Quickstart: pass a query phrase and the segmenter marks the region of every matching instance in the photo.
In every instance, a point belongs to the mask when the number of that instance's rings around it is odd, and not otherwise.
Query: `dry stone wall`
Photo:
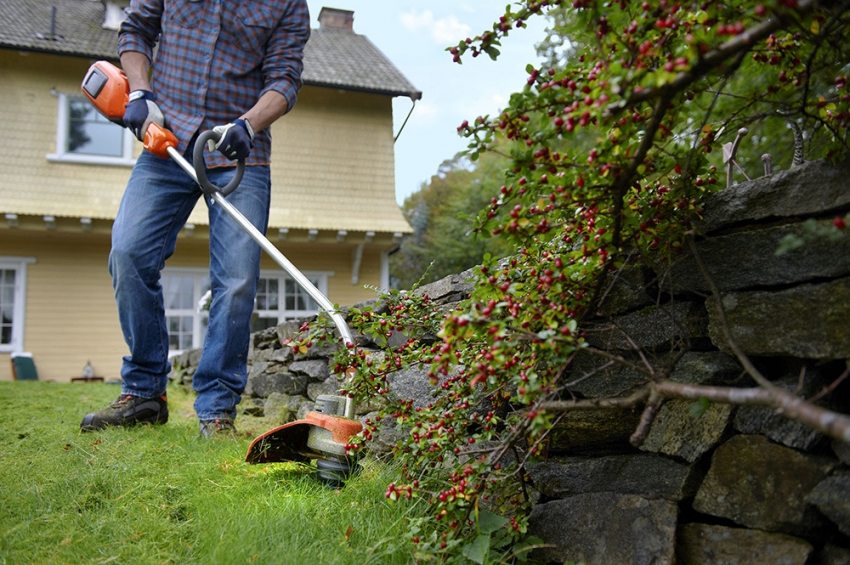
[[[530,517],[530,531],[550,544],[534,556],[543,562],[581,561],[590,564],[743,563],[831,564],[850,563],[850,446],[829,439],[766,408],[666,401],[639,449],[628,443],[641,415],[632,408],[584,410],[566,413],[550,436],[548,459],[528,468],[537,500]],[[834,216],[850,211],[850,166],[813,162],[782,173],[733,186],[717,194],[708,202],[696,248],[719,294],[733,340],[776,385],[811,398],[843,372],[850,352],[850,237],[817,238],[778,256],[779,242],[789,235],[805,239],[815,224],[828,226]],[[725,341],[720,311],[694,258],[686,253],[665,265],[638,265],[623,272],[586,330],[589,343],[639,362],[635,346],[653,366],[668,370],[671,379],[683,383],[753,387]],[[281,341],[298,333],[300,322],[292,322],[253,335],[249,384],[243,403],[247,413],[275,414],[282,422],[303,416],[318,394],[335,391],[339,384],[327,368],[331,351],[316,349],[295,356]],[[565,379],[574,398],[597,398],[621,395],[644,382],[645,376],[628,366],[611,365],[584,353],[577,357]],[[416,290],[429,295],[438,307],[448,307],[469,295],[469,273],[461,273]],[[406,368],[392,378],[392,393],[425,404],[433,392],[425,375]],[[845,413],[850,412],[850,388],[846,382],[817,402]],[[198,355],[191,351],[175,361],[181,379],[189,382]],[[377,441],[376,448],[392,443],[388,434]]]

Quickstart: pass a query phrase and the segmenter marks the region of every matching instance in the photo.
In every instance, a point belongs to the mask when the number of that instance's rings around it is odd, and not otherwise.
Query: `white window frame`
[[[47,160],[51,162],[93,164],[115,166],[131,166],[135,164],[133,153],[135,138],[129,130],[124,127],[122,138],[122,156],[118,157],[110,156],[86,155],[68,152],[67,147],[69,124],[69,101],[73,96],[63,93],[58,93],[57,127],[56,136],[56,152],[46,155]],[[75,94],[73,98],[79,98]]]
[[[183,276],[187,275],[194,277],[194,295],[195,307],[191,312],[187,309],[165,309],[165,316],[193,316],[192,348],[198,348],[202,346],[205,337],[202,332],[204,318],[208,318],[208,311],[199,312],[197,306],[197,301],[202,297],[201,286],[203,279],[209,275],[208,269],[195,268],[166,267],[162,275]],[[254,315],[263,318],[272,318],[276,320],[276,325],[288,320],[311,316],[318,313],[318,309],[290,310],[285,310],[285,283],[290,277],[281,271],[261,270],[260,279],[273,279],[278,281],[278,309],[272,310],[254,310]],[[307,278],[315,283],[317,287],[323,294],[327,295],[328,281],[334,273],[330,271],[309,271],[303,273]],[[179,354],[186,350],[175,350],[169,349],[169,356]]]
[[[202,292],[202,284],[209,274],[208,269],[194,268],[173,268],[167,267],[163,272],[163,279],[166,275],[171,276],[191,276],[193,279],[193,300],[191,308],[183,309],[173,309],[165,308],[166,321],[169,316],[192,316],[193,320],[192,327],[192,349],[201,347],[205,336],[202,330],[204,326],[203,321],[208,318],[208,310],[200,311],[198,304],[205,291]],[[169,349],[169,356],[179,354],[186,350],[180,349]],[[163,294],[165,297],[165,290],[163,287]]]
[[[285,307],[286,294],[285,290],[286,281],[292,279],[288,275],[280,271],[272,271],[262,270],[260,274],[260,279],[270,279],[278,281],[278,308],[270,310],[259,310],[255,309],[254,314],[261,318],[276,318],[277,325],[288,320],[312,316],[319,312],[319,308],[299,310],[287,310]],[[303,273],[306,278],[315,284],[318,289],[325,295],[327,295],[328,279],[333,276],[333,272],[325,271],[308,271]]]
[[[0,256],[0,270],[15,270],[15,283],[13,307],[13,315],[12,336],[10,344],[0,344],[0,352],[11,353],[24,351],[25,307],[25,301],[27,285],[26,280],[27,272],[26,265],[36,262],[34,257],[14,257]]]

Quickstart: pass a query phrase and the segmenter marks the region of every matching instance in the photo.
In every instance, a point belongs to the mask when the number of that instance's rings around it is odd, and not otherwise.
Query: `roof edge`
[[[361,87],[321,81],[312,79],[303,79],[303,84],[313,86],[328,88],[333,88],[339,90],[395,96],[405,96],[413,100],[420,100],[422,96],[422,92],[417,90],[407,91],[384,89],[365,87]]]

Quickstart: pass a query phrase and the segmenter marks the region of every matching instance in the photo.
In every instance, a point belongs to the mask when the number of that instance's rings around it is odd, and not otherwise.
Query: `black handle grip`
[[[224,187],[219,187],[211,183],[208,178],[206,172],[206,165],[204,157],[204,149],[208,141],[212,140],[218,142],[221,138],[221,134],[212,130],[208,130],[199,134],[194,146],[193,153],[193,164],[197,177],[198,183],[205,194],[210,195],[216,191],[226,197],[237,188],[241,181],[244,172],[245,164],[245,160],[241,159],[237,162],[237,166],[235,174],[232,180]]]

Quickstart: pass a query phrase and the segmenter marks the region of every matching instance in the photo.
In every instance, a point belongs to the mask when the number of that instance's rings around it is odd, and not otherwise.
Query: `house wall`
[[[295,228],[340,229],[407,233],[411,231],[395,201],[395,178],[391,98],[387,96],[304,86],[294,109],[274,125],[273,132],[273,195],[270,225]]]

